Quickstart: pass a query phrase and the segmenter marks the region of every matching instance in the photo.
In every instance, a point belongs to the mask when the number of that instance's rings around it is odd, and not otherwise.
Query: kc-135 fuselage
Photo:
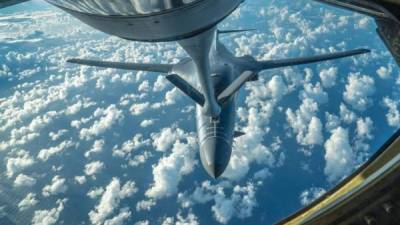
[[[46,0],[57,6],[89,25],[106,33],[131,40],[151,42],[168,41],[177,41],[187,53],[189,57],[176,64],[151,64],[110,62],[82,59],[70,59],[68,62],[92,66],[121,69],[146,71],[164,73],[167,79],[197,104],[196,116],[198,137],[201,161],[208,174],[215,178],[220,177],[229,164],[234,138],[245,134],[241,132],[235,131],[236,99],[237,92],[247,81],[257,81],[259,71],[270,69],[310,63],[346,57],[369,52],[365,49],[360,49],[342,52],[325,54],[316,56],[277,60],[259,61],[250,56],[236,57],[220,42],[219,36],[225,34],[249,31],[247,30],[229,30],[221,31],[217,29],[218,23],[233,12],[244,0],[134,0],[130,1],[120,0],[111,1],[107,0]],[[191,84],[182,78],[196,76],[198,85]]]

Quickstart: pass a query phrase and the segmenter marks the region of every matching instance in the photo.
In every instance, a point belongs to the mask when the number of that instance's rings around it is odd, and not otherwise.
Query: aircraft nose
[[[200,148],[200,153],[201,159],[203,166],[207,172],[211,177],[216,178],[220,177],[223,173],[228,165],[231,153],[231,147],[225,139],[217,137],[208,137],[202,144]]]

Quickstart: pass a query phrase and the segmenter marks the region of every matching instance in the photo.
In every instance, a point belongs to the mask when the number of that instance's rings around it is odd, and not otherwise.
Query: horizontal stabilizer
[[[179,89],[183,92],[195,102],[201,106],[203,106],[205,102],[205,99],[203,95],[195,88],[186,81],[176,74],[166,75],[166,79],[176,86]]]
[[[220,34],[226,34],[237,33],[248,32],[252,31],[256,31],[256,29],[237,29],[235,30],[219,30],[217,31],[219,35]]]
[[[372,1],[366,1],[346,0],[314,0],[316,1],[337,7],[350,10],[356,12],[374,17],[386,18],[389,16],[385,14],[384,10],[379,10],[380,6]]]
[[[247,81],[252,80],[253,77],[257,75],[254,72],[250,71],[245,71],[235,80],[223,91],[219,94],[217,99],[220,104],[222,104],[225,102],[239,90]]]
[[[246,133],[239,131],[235,131],[234,134],[234,138],[237,138],[242,136],[246,134]]]
[[[70,59],[66,62],[73,63],[83,65],[99,67],[108,68],[119,69],[128,70],[143,71],[154,72],[165,73],[169,73],[172,69],[174,65],[170,64],[154,64],[132,63],[111,62],[103,61],[91,60],[83,59]]]
[[[258,62],[258,68],[255,68],[259,71],[269,69],[284,67],[298,65],[306,64],[324,61],[342,58],[348,57],[361,54],[369,53],[371,51],[367,49],[355,49],[357,50],[352,50],[343,52],[331,53],[314,56],[306,57],[293,58],[289,59],[274,60],[262,61]]]

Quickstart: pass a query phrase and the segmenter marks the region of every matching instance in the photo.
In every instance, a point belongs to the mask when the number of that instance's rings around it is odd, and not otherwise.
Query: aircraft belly
[[[235,100],[233,97],[223,108],[218,122],[213,121],[207,116],[203,116],[201,107],[197,107],[197,127],[200,149],[200,156],[203,166],[209,175],[215,178],[219,177],[225,170],[229,163],[232,151],[232,146],[234,133],[235,117]]]
[[[199,139],[199,143],[200,143],[211,136],[217,136],[223,138],[230,144],[232,144],[233,140],[235,120],[235,103],[233,99],[224,107],[223,106],[220,116],[219,121],[215,123],[215,122],[211,121],[210,117],[202,115],[202,111],[200,106],[197,107],[197,128]]]
[[[109,16],[105,15],[89,14],[66,8],[56,4],[58,6],[83,22],[93,27],[106,33],[126,39],[132,40],[154,42],[178,40],[188,38],[204,31],[214,26],[227,16],[241,4],[242,0],[203,0],[188,6],[183,7],[180,9],[168,10],[153,14],[147,15],[124,16],[112,15]],[[51,4],[53,0],[48,0]]]

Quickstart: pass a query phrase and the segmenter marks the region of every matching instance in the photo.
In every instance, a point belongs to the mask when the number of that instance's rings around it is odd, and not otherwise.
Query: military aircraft
[[[377,25],[377,32],[399,65],[400,65],[400,0],[314,0],[322,3],[356,12],[370,16],[375,18],[375,21]]]
[[[312,63],[352,56],[370,52],[366,49],[358,49],[349,51],[330,53],[314,56],[286,59],[258,61],[252,56],[235,57],[220,41],[220,35],[247,31],[249,30],[218,30],[216,26],[242,4],[243,0],[133,0],[129,1],[121,0],[46,0],[87,24],[103,32],[129,40],[148,42],[157,42],[176,41],[187,53],[189,57],[181,60],[175,64],[149,64],[99,61],[91,59],[71,59],[67,62],[84,65],[138,71],[144,71],[164,73],[167,80],[173,84],[191,99],[196,105],[196,119],[201,161],[208,174],[214,178],[218,178],[225,170],[230,160],[234,138],[244,134],[235,130],[236,104],[236,96],[238,91],[246,82],[258,80],[259,72],[270,69]],[[192,85],[182,77],[196,76],[199,85]]]

